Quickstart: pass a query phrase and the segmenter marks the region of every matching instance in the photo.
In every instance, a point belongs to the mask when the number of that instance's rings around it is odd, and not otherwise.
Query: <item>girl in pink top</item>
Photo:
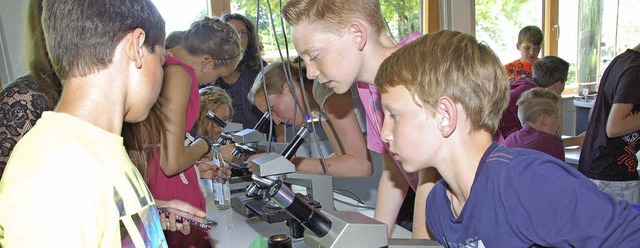
[[[238,34],[231,26],[220,20],[205,17],[204,19],[194,22],[184,35],[179,45],[167,50],[167,57],[163,85],[160,97],[164,115],[164,128],[161,134],[162,140],[160,147],[155,150],[155,157],[150,158],[148,184],[154,198],[161,200],[179,199],[187,202],[206,212],[206,203],[202,192],[199,186],[199,175],[194,163],[204,157],[210,157],[211,141],[201,137],[185,142],[186,133],[192,129],[198,117],[200,101],[198,89],[198,84],[205,84],[214,82],[218,78],[228,74],[235,69],[242,56]],[[209,247],[207,232],[192,227],[191,233],[185,236],[178,232],[165,231],[169,247]]]

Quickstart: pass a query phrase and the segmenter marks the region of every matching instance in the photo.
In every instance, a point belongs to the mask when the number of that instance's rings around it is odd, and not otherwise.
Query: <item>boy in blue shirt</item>
[[[582,174],[563,162],[537,151],[505,148],[493,142],[492,135],[496,130],[501,115],[508,101],[508,81],[498,58],[488,46],[481,44],[471,35],[446,30],[428,34],[401,48],[384,61],[377,73],[375,81],[382,94],[384,121],[381,134],[394,158],[401,160],[405,170],[411,172],[433,167],[444,177],[436,184],[427,198],[426,211],[428,227],[437,241],[449,247],[635,247],[640,243],[640,214],[624,201],[616,202],[614,198],[600,191]]]

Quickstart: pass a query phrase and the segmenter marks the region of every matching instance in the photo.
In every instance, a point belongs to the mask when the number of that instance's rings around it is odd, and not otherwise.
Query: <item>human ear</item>
[[[443,137],[447,138],[453,134],[457,127],[458,110],[454,101],[449,97],[441,97],[436,104],[436,124]]]
[[[367,42],[367,31],[366,27],[362,21],[358,20],[355,20],[350,22],[347,26],[347,34],[351,37],[351,41],[358,50],[362,51],[364,48]]]
[[[140,69],[142,67],[142,63],[144,54],[144,42],[146,38],[146,34],[143,29],[137,28],[130,34],[131,39],[130,43],[129,56],[134,62],[136,67],[136,68]]]

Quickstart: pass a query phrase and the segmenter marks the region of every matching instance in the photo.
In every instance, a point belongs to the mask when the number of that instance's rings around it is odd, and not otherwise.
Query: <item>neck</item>
[[[198,60],[186,50],[183,46],[179,45],[177,46],[167,50],[168,51],[177,59],[193,68],[197,73],[200,69],[200,65],[199,60]]]
[[[399,48],[387,34],[384,32],[374,39],[369,40],[363,51],[365,59],[363,63],[363,68],[358,76],[357,80],[371,84],[375,83],[374,82],[375,76],[378,69],[384,60],[388,57]]]
[[[640,44],[637,45],[637,46],[632,49],[638,52],[640,52]]]
[[[492,144],[492,136],[488,133],[484,131],[475,132],[467,130],[460,130],[459,134],[464,132],[463,136],[457,135],[452,135],[452,139],[447,141],[450,145],[451,149],[442,153],[442,162],[436,167],[449,186],[448,190],[451,196],[453,206],[458,214],[468,199],[480,161],[490,145]],[[466,134],[471,133],[471,135]]]
[[[305,83],[305,89],[307,98],[309,105],[309,109],[310,107],[311,111],[317,111],[320,109],[319,106],[315,100],[314,101],[312,85],[311,86],[307,86],[308,82],[306,85]],[[302,112],[306,112],[307,111],[306,109]],[[301,99],[304,99],[302,96],[301,97]],[[307,114],[309,114],[308,112]]]
[[[230,75],[224,76],[221,78],[226,82],[224,83],[231,84],[235,84],[238,80],[241,75],[241,72],[237,70],[234,70],[234,71],[229,74]]]
[[[82,78],[74,78],[65,81],[61,97],[54,111],[71,115],[112,133],[121,135],[122,125],[124,118],[125,109],[124,104],[126,96],[122,89],[121,85],[114,85],[114,83],[123,80],[119,77],[110,75],[105,70]]]

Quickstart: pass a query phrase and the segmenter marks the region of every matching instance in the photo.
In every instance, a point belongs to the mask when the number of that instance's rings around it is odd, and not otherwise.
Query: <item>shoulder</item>
[[[39,87],[32,77],[27,75],[19,78],[16,80],[5,86],[0,95],[1,98],[14,98],[19,95],[31,94],[35,94],[39,93]]]
[[[511,67],[516,65],[521,64],[521,61],[518,59],[515,60],[509,63],[505,64],[505,67]]]
[[[317,102],[321,109],[324,109],[324,105],[326,101],[329,97],[335,93],[332,89],[326,86],[325,84],[319,83],[316,80],[313,85],[313,90],[312,90],[315,101]]]

